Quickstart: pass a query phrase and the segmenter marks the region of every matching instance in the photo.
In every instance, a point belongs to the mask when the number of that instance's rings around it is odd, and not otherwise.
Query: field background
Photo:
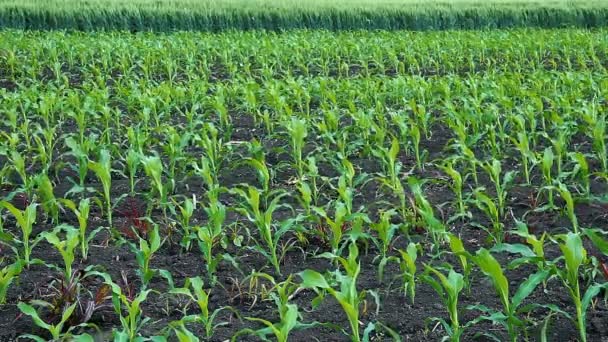
[[[546,1],[502,0],[487,1],[465,0],[437,1],[407,0],[352,1],[342,0],[331,1],[323,0],[286,1],[258,0],[249,1],[239,0],[216,1],[212,0],[187,0],[165,1],[139,0],[129,1],[115,0],[86,1],[82,0],[0,0],[0,27],[24,29],[129,30],[151,30],[158,31],[181,30],[198,30],[215,31],[227,29],[261,29],[276,30],[300,28],[339,30],[357,29],[422,30],[500,28],[517,27],[599,27],[608,24],[608,1],[575,1],[553,0]]]

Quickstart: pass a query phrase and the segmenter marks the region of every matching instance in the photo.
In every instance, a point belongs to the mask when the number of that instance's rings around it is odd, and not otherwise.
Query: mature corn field
[[[433,31],[434,32],[294,30],[282,32],[224,30],[219,33],[0,31],[0,341],[23,339],[66,341],[600,341],[608,336],[608,154],[606,120],[608,103],[608,29]],[[146,28],[319,27],[435,28],[527,25],[562,26],[561,16],[575,10],[580,16],[567,16],[569,25],[594,26],[587,18],[607,15],[601,4],[554,1],[535,6],[507,0],[473,10],[475,2],[442,2],[422,10],[412,2],[405,11],[421,20],[362,23],[356,16],[398,12],[400,2],[383,2],[374,9],[362,0],[337,13],[329,2],[315,1],[312,9],[275,3],[278,15],[260,9],[268,2],[260,0],[224,21],[236,0],[212,7],[227,10],[210,22],[192,11],[192,22],[176,13],[161,16],[155,11],[180,10],[177,4],[105,1],[69,8],[70,0],[40,10],[34,1],[0,3],[2,25],[10,27],[131,28],[137,17]],[[504,24],[499,13],[535,13],[532,17],[506,15]],[[238,16],[253,10],[256,25]],[[92,16],[83,24],[74,9]],[[448,7],[453,18],[435,15]],[[555,24],[541,15],[557,15]],[[457,16],[472,14],[470,22]]]
[[[474,29],[487,28],[528,27],[558,28],[563,27],[604,27],[608,22],[608,0],[547,0],[543,1],[515,0],[342,0],[176,0],[170,1],[136,0],[132,1],[118,0],[1,0],[0,5],[0,27],[26,29],[125,30],[146,31],[192,30],[215,31],[230,29],[254,29],[281,30],[299,28],[341,30],[363,29],[408,30]]]

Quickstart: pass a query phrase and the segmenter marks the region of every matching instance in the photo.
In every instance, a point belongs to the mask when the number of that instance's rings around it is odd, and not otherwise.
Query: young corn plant
[[[441,323],[445,330],[449,340],[453,342],[458,342],[464,330],[459,321],[458,308],[458,300],[460,292],[463,290],[465,283],[463,275],[450,268],[447,276],[437,269],[425,264],[426,273],[422,275],[422,279],[432,287],[437,293],[441,299],[449,315],[450,323],[441,318],[434,318]]]
[[[149,317],[144,317],[141,308],[141,304],[146,300],[148,295],[153,291],[149,289],[142,291],[137,295],[132,297],[123,292],[119,285],[106,280],[106,283],[111,287],[112,297],[112,301],[115,313],[120,317],[121,327],[113,329],[113,337],[114,341],[128,342],[135,341],[142,341],[146,340],[140,336],[140,332],[144,325],[149,321]]]
[[[450,222],[458,219],[463,219],[466,217],[470,217],[471,214],[467,211],[463,193],[463,178],[460,172],[453,168],[453,164],[450,160],[441,167],[444,172],[450,177],[451,181],[449,185],[451,189],[455,194],[458,211],[454,216],[450,218]]]
[[[22,260],[18,260],[11,264],[6,266],[0,269],[0,305],[6,304],[6,297],[8,290],[10,286],[17,277],[17,280],[23,269],[24,261]]]
[[[412,303],[414,303],[415,297],[416,281],[416,277],[417,267],[416,262],[418,255],[418,253],[421,248],[419,244],[415,244],[410,242],[405,250],[399,250],[400,256],[401,257],[399,261],[400,268],[402,281],[402,286],[405,297],[409,296]]]
[[[577,216],[575,212],[575,204],[574,199],[572,195],[567,186],[562,183],[558,181],[557,185],[553,187],[558,191],[558,192],[565,203],[565,207],[567,215],[571,223],[574,233],[579,233],[579,226]]]
[[[298,306],[289,302],[298,287],[291,281],[291,275],[284,282],[278,283],[271,276],[264,274],[258,274],[255,276],[260,276],[270,280],[273,285],[273,289],[270,293],[270,297],[274,302],[279,314],[279,320],[276,324],[268,320],[254,317],[245,317],[246,320],[262,323],[266,327],[258,330],[246,329],[239,331],[232,339],[232,341],[237,341],[236,338],[242,334],[254,334],[265,340],[267,335],[273,335],[278,342],[285,342],[289,341],[289,334],[293,331],[303,329],[314,326],[316,323],[308,324],[302,324]]]
[[[150,263],[153,256],[160,248],[162,244],[159,232],[158,225],[154,225],[154,228],[147,233],[147,240],[139,236],[139,245],[138,249],[134,244],[131,244],[131,248],[135,254],[139,269],[138,271],[141,279],[143,289],[146,289],[150,281],[154,276],[157,271],[150,267]]]
[[[389,210],[381,213],[380,216],[379,221],[370,225],[372,231],[376,232],[376,236],[371,239],[381,253],[373,259],[375,263],[379,258],[378,271],[378,278],[381,283],[383,280],[385,265],[391,260],[388,254],[396,232],[400,226],[391,223],[391,218],[397,213],[393,210]]]
[[[168,164],[168,178],[172,180],[176,179],[176,168],[178,164],[187,159],[185,151],[190,142],[191,136],[188,132],[181,134],[171,125],[165,134],[167,139],[164,147],[164,151],[169,160]],[[171,182],[168,186],[170,187],[167,191],[173,192],[175,189],[175,182]]]
[[[523,132],[517,132],[517,139],[512,138],[515,146],[520,154],[521,160],[521,164],[523,167],[523,171],[526,185],[530,185],[531,181],[530,174],[533,166],[536,162],[536,158],[535,154],[531,151],[529,143],[529,139],[528,135],[525,131]]]
[[[406,195],[405,190],[401,181],[400,176],[402,165],[398,158],[400,148],[398,139],[393,137],[390,149],[381,146],[374,149],[372,149],[372,153],[378,157],[381,161],[383,166],[383,171],[378,178],[382,184],[388,188],[395,195],[399,198],[400,206],[400,212],[403,218],[408,216],[409,212],[409,208]]]
[[[202,170],[204,174],[203,177],[210,176],[213,181],[206,183],[219,184],[218,177],[219,174],[225,159],[225,156],[228,151],[227,146],[219,135],[218,129],[211,123],[204,123],[201,135],[195,135],[193,139],[198,142],[199,147],[201,147],[205,153],[201,157],[201,161],[202,165],[199,167],[195,164],[195,170]]]
[[[472,256],[464,247],[462,240],[458,237],[452,234],[449,235],[450,243],[450,248],[453,254],[458,257],[463,271],[463,275],[464,285],[470,295],[471,287],[470,276],[472,269],[473,263],[469,262]]]
[[[517,229],[512,233],[524,239],[526,244],[515,243],[515,244],[504,243],[495,245],[491,250],[493,252],[506,252],[521,255],[509,263],[509,269],[514,269],[524,264],[535,264],[538,270],[546,270],[548,264],[545,255],[544,247],[547,234],[543,233],[540,238],[530,233],[526,224],[522,222],[517,221],[516,224]]]
[[[508,188],[514,179],[515,177],[515,171],[506,172],[503,176],[502,171],[501,162],[495,159],[491,163],[489,162],[482,164],[482,168],[485,170],[495,187],[497,207],[499,216],[501,219],[504,215],[507,197]]]
[[[179,208],[180,220],[181,225],[183,232],[181,243],[182,247],[187,251],[189,251],[191,246],[191,242],[194,237],[190,224],[190,221],[196,209],[197,203],[196,197],[197,196],[193,195],[192,199],[186,196],[181,204],[174,200],[173,199],[174,204]]]
[[[492,199],[484,192],[485,188],[479,188],[474,191],[472,200],[475,205],[482,211],[483,211],[490,220],[492,224],[492,229],[490,230],[483,226],[478,224],[473,224],[476,226],[486,231],[491,239],[498,243],[502,242],[504,238],[504,225],[503,225],[498,207]]]
[[[420,130],[415,120],[411,120],[409,132],[411,141],[413,146],[417,169],[421,172],[425,171],[424,170],[423,156],[420,150],[421,135]]]
[[[90,241],[104,228],[102,227],[98,228],[93,231],[87,236],[87,232],[88,222],[90,211],[90,199],[86,198],[79,201],[78,208],[75,203],[68,199],[61,199],[60,202],[74,212],[79,223],[79,236],[81,251],[81,256],[83,260],[87,260],[88,256],[89,246]]]
[[[280,265],[280,261],[283,257],[278,253],[280,238],[291,230],[293,221],[287,221],[278,229],[273,229],[273,215],[275,211],[285,205],[279,204],[280,200],[288,194],[286,193],[275,193],[267,206],[263,210],[262,195],[258,189],[248,184],[245,189],[236,188],[231,190],[231,193],[238,195],[243,201],[237,211],[246,216],[249,221],[255,225],[262,241],[258,242],[256,241],[254,249],[266,257],[274,268],[276,274],[281,274]]]
[[[211,312],[209,309],[209,302],[210,290],[205,290],[203,280],[199,277],[195,277],[187,279],[183,288],[174,288],[168,293],[186,296],[191,302],[196,304],[201,313],[192,314],[182,318],[180,321],[184,323],[196,323],[201,324],[205,332],[205,338],[211,339],[216,328],[229,324],[229,322],[222,322],[216,323],[216,316],[225,310],[233,310],[232,308],[227,306],[218,308]]]
[[[130,195],[133,196],[136,194],[135,188],[136,182],[136,177],[141,160],[141,154],[131,147],[126,154],[125,160],[129,181],[130,191]]]
[[[542,159],[541,160],[541,167],[543,176],[545,183],[546,188],[547,186],[548,192],[548,206],[550,209],[555,208],[553,197],[553,179],[552,170],[554,163],[555,156],[552,149],[549,147],[544,150]]]
[[[601,165],[602,171],[604,174],[608,173],[608,152],[606,146],[606,123],[605,114],[596,120],[592,128],[593,148]]]
[[[298,179],[303,179],[305,172],[304,162],[302,157],[303,149],[305,144],[305,140],[308,134],[307,129],[307,121],[303,119],[299,119],[295,117],[291,117],[291,121],[287,122],[286,127],[289,134],[292,150],[292,156],[296,171],[297,171]]]
[[[401,184],[399,177],[399,173],[402,165],[398,159],[399,149],[399,142],[397,138],[392,138],[391,147],[388,149],[380,145],[371,152],[380,159],[383,167],[383,173],[381,179],[383,183],[387,185],[388,188],[397,191]]]
[[[356,182],[360,182],[366,175],[362,175],[356,179],[355,176],[355,170],[351,162],[346,158],[341,158],[340,166],[338,168],[340,175],[338,179],[338,185],[335,189],[338,193],[341,202],[345,204],[348,216],[353,213],[353,203],[355,187]]]
[[[562,251],[565,267],[559,267],[556,262],[553,262],[554,272],[568,290],[575,307],[576,313],[576,318],[575,323],[580,335],[580,341],[587,342],[586,321],[586,313],[593,299],[599,294],[602,289],[608,288],[608,283],[600,284],[594,284],[588,287],[586,291],[582,295],[579,281],[580,271],[581,267],[587,262],[587,252],[583,245],[580,234],[571,232],[570,233],[557,236],[560,249]]]
[[[580,184],[582,187],[582,194],[585,198],[589,198],[591,195],[591,175],[589,165],[586,158],[584,154],[580,152],[570,153],[571,158],[575,164],[574,169],[572,172],[572,176],[579,179]]]
[[[321,217],[323,222],[321,224],[323,228],[329,228],[329,232],[324,229],[319,229],[317,232],[323,241],[328,241],[333,254],[337,254],[345,232],[344,230],[349,219],[349,214],[347,206],[341,201],[338,200],[333,202],[334,208],[333,207],[334,215],[333,219],[323,208],[317,207],[313,207],[313,211],[320,217]]]
[[[142,162],[144,169],[145,173],[151,178],[153,186],[157,193],[159,197],[159,205],[163,212],[163,217],[167,218],[167,210],[169,206],[168,199],[168,192],[171,186],[173,179],[170,183],[164,184],[162,181],[163,165],[160,157],[156,155],[157,156],[142,157]]]
[[[29,240],[32,233],[33,226],[36,221],[36,215],[37,203],[30,203],[23,211],[18,209],[10,203],[5,201],[0,201],[0,206],[8,210],[15,217],[17,224],[21,230],[22,236],[21,241],[16,240],[21,243],[23,247],[23,258],[26,267],[29,267],[32,261],[30,257],[33,249],[40,240],[39,237],[32,242]]]
[[[36,176],[34,180],[36,191],[41,201],[42,207],[47,215],[51,217],[52,224],[57,224],[59,220],[59,206],[58,201],[55,196],[53,190],[53,186],[50,179],[46,174],[43,173]]]
[[[25,160],[21,154],[15,150],[10,151],[10,158],[9,158],[11,165],[13,165],[14,169],[21,178],[22,188],[28,197],[31,197],[32,185],[32,181],[33,181],[32,177],[28,175],[28,171],[25,164],[26,164]]]
[[[433,209],[430,203],[425,197],[421,187],[421,182],[417,179],[413,177],[408,177],[408,183],[415,199],[416,211],[422,218],[426,228],[431,234],[433,241],[433,250],[438,251],[441,246],[447,239],[447,233],[446,228],[442,222],[435,217]]]
[[[201,226],[195,227],[198,239],[198,245],[205,261],[209,280],[212,285],[214,285],[216,281],[215,273],[218,265],[222,259],[222,255],[218,254],[214,251],[222,236],[224,224],[226,216],[226,207],[220,202],[218,197],[219,193],[216,189],[215,191],[208,191],[207,195],[210,202],[204,208],[208,218],[206,224]]]
[[[76,165],[70,167],[78,173],[78,184],[74,184],[75,186],[67,193],[79,193],[83,194],[87,190],[85,186],[85,182],[88,171],[89,154],[96,142],[95,136],[88,139],[83,139],[83,143],[79,143],[72,137],[65,138],[65,145],[71,149],[70,153],[76,160]]]
[[[50,231],[45,232],[40,235],[58,251],[62,258],[64,263],[63,275],[63,279],[68,280],[72,277],[73,274],[72,269],[76,250],[79,245],[79,231],[77,228],[64,224]]]
[[[298,274],[302,279],[301,287],[307,289],[314,289],[319,295],[314,301],[314,303],[320,303],[327,292],[338,301],[347,316],[350,325],[352,342],[361,342],[359,327],[359,307],[362,303],[365,297],[365,291],[358,292],[356,284],[360,271],[360,264],[358,260],[359,251],[355,243],[349,244],[349,255],[347,259],[331,254],[324,254],[324,257],[333,258],[337,259],[346,273],[344,274],[338,270],[332,273],[339,288],[339,290],[330,285],[331,279],[313,270],[306,270]]]
[[[106,214],[108,222],[108,228],[112,228],[113,221],[112,219],[112,215],[111,186],[112,179],[111,176],[112,169],[111,168],[111,157],[110,152],[105,149],[102,149],[99,154],[99,161],[95,162],[93,161],[89,161],[88,168],[93,171],[101,183],[103,190],[103,196],[105,201],[106,209]]]
[[[473,322],[487,321],[504,326],[507,330],[510,341],[516,341],[521,329],[525,327],[525,322],[518,317],[522,311],[529,311],[530,309],[526,307],[520,307],[524,300],[535,290],[538,285],[546,280],[550,275],[550,270],[541,270],[531,275],[524,281],[520,284],[512,298],[510,295],[509,283],[500,264],[487,249],[481,248],[471,259],[489,279],[492,283],[503,306],[502,311],[489,308],[482,305],[478,305],[470,306],[469,309],[473,309],[481,311],[486,314],[479,317]],[[497,339],[494,335],[487,335]]]
[[[31,317],[35,325],[47,331],[50,335],[53,341],[78,340],[79,337],[69,333],[77,327],[75,326],[69,327],[68,331],[64,332],[66,325],[72,316],[76,308],[78,303],[76,302],[68,306],[63,310],[60,321],[55,324],[48,324],[41,318],[35,308],[32,306],[21,301],[17,306],[22,313]],[[25,334],[20,336],[20,338],[25,338],[40,342],[48,341],[47,339],[31,334]],[[90,342],[93,338],[87,335]],[[86,342],[86,339],[82,340]]]

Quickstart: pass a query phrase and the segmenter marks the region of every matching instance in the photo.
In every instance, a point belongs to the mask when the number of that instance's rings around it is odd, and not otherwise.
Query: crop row
[[[257,32],[233,32],[215,35],[209,34],[130,35],[111,33],[84,34],[70,33],[3,32],[2,37],[0,59],[0,71],[6,87],[12,89],[19,84],[44,83],[54,80],[76,85],[86,82],[101,82],[142,79],[146,84],[164,81],[182,84],[201,79],[210,81],[254,80],[259,83],[276,79],[307,77],[334,77],[343,78],[379,76],[435,75],[501,72],[525,73],[539,70],[574,71],[578,70],[605,71],[608,64],[607,35],[602,29],[594,32],[574,30],[549,31],[531,30],[512,31],[428,33],[423,34],[380,32],[369,34],[362,32],[338,33],[315,31],[301,31],[284,34],[269,34]]]

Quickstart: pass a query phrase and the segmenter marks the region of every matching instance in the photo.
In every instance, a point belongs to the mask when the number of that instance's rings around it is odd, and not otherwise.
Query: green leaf
[[[79,335],[75,335],[71,337],[73,342],[94,342],[95,340],[91,335],[87,334],[83,334]]]
[[[304,288],[319,288],[326,289],[330,288],[330,287],[323,275],[318,272],[311,270],[306,270],[298,274],[304,280],[300,285]]]
[[[508,312],[509,310],[509,284],[498,261],[491,255],[489,251],[482,247],[473,258],[474,262],[479,266],[483,273],[491,279],[497,292],[501,298],[503,305]]]
[[[543,270],[529,276],[519,287],[516,292],[512,299],[512,304],[511,309],[516,310],[519,305],[531,294],[540,283],[547,279],[550,274],[550,270]]]
[[[597,283],[590,286],[585,293],[581,302],[583,315],[585,315],[586,312],[592,300],[599,294],[602,289],[608,289],[608,283],[598,284]]]
[[[518,254],[527,257],[536,257],[536,255],[529,247],[522,244],[509,244],[501,243],[496,245],[490,250],[493,252],[506,252],[514,254]]]
[[[48,331],[52,330],[52,326],[43,321],[39,316],[36,310],[31,306],[25,303],[19,301],[18,305],[17,305],[21,312],[31,317],[36,325]]]
[[[584,233],[603,254],[608,256],[608,240],[607,240],[603,238],[597,233],[602,231],[601,230],[593,229],[584,229],[583,231]]]

